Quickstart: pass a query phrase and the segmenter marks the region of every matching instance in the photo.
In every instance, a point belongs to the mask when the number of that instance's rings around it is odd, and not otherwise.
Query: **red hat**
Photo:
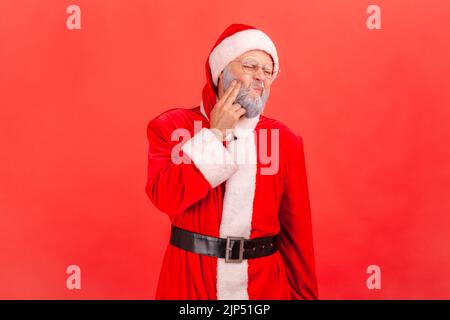
[[[216,103],[216,99],[218,78],[220,74],[227,65],[236,58],[247,51],[260,49],[271,55],[274,63],[274,79],[276,78],[279,68],[279,62],[277,52],[274,44],[270,38],[263,32],[251,26],[242,24],[232,24],[221,34],[214,46],[211,50],[208,58],[206,62],[206,75],[207,81],[202,92],[202,107],[208,119],[210,118],[210,112]]]

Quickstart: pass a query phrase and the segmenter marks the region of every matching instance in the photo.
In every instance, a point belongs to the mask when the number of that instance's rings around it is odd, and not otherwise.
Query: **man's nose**
[[[263,74],[262,76],[257,73],[256,73],[253,78],[251,85],[254,86],[262,88],[266,87],[264,85],[265,75]]]

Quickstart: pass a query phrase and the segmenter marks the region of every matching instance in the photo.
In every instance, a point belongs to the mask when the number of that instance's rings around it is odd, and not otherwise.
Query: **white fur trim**
[[[259,121],[260,115],[255,116],[257,117],[249,118],[245,117],[241,117],[234,128],[233,132],[236,137],[239,138],[243,138],[251,134]]]
[[[271,55],[275,64],[274,69],[275,73],[273,79],[275,79],[279,68],[279,61],[275,45],[269,37],[262,31],[255,29],[248,29],[236,33],[226,38],[214,48],[209,57],[209,64],[214,85],[217,86],[218,78],[220,74],[228,63],[247,51],[259,49],[265,51]]]
[[[226,182],[223,204],[222,218],[220,228],[220,237],[225,238],[229,236],[243,237],[249,240],[251,232],[253,209],[253,203],[256,185],[256,169],[257,155],[255,138],[255,133],[250,130],[250,134],[230,142],[227,148],[238,165],[238,171],[231,176]],[[218,257],[217,266],[217,296],[218,300],[245,300],[249,299],[248,292],[248,261],[244,260],[240,263],[226,263],[224,259]]]
[[[234,161],[231,155],[210,129],[203,128],[197,133],[182,146],[182,150],[189,156],[208,182],[214,188],[226,180],[238,170],[238,166]]]
[[[250,239],[253,211],[253,202],[256,186],[257,158],[256,139],[254,130],[260,119],[260,114],[257,117],[251,118],[242,117],[235,126],[233,132],[237,139],[229,143],[227,148],[238,167],[237,171],[226,181],[225,190],[223,201],[222,218],[219,232],[222,239],[228,236],[236,236]],[[224,259],[219,258],[217,262],[217,280],[216,287],[218,300],[245,300],[249,299],[248,292],[248,261],[244,260],[240,263],[226,263]],[[201,100],[200,107],[200,112],[208,119]]]

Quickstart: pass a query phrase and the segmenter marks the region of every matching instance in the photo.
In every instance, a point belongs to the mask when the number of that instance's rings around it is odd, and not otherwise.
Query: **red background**
[[[265,31],[277,45],[282,72],[274,83],[265,114],[282,121],[303,136],[310,189],[320,299],[350,298],[373,299],[450,298],[450,196],[450,96],[450,40],[450,2],[446,0],[332,1],[124,1],[0,0],[0,298],[112,299],[123,298],[153,299],[164,249],[168,242],[169,219],[151,204],[145,193],[147,154],[146,125],[151,118],[170,107],[194,107],[200,103],[207,54],[221,32],[232,22],[251,24]],[[72,263],[81,267],[81,290],[67,290],[65,269]],[[71,3],[81,6],[81,30],[67,30],[66,9]],[[366,268],[372,264],[381,266],[381,290],[368,291]],[[366,9],[371,3],[381,6],[381,30],[368,30]]]

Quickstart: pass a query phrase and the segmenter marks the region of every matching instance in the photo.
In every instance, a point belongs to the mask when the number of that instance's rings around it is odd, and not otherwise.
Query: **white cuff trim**
[[[238,166],[234,161],[232,156],[210,129],[206,128],[203,128],[197,133],[182,146],[182,150],[189,156],[213,188],[224,182],[238,170]]]

